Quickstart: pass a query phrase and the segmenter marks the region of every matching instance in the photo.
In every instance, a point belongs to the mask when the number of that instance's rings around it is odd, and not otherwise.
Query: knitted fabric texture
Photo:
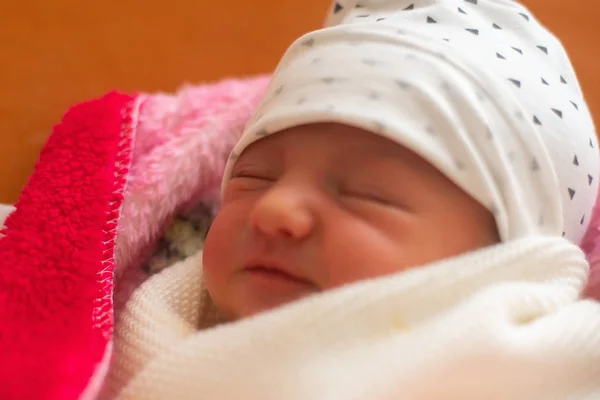
[[[532,236],[381,279],[365,281],[303,300],[240,322],[219,325],[218,315],[202,285],[201,253],[155,275],[136,292],[117,322],[115,334],[115,356],[103,397],[107,399],[192,399],[200,397],[211,399],[345,399],[412,399],[435,398],[462,399],[593,399],[600,395],[600,303],[578,300],[587,275],[587,263],[578,247],[558,238]]]

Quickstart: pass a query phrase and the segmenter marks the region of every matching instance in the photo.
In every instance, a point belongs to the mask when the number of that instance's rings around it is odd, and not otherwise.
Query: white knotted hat
[[[314,123],[334,122],[361,128],[386,137],[418,153],[494,214],[503,241],[534,234],[560,235],[577,244],[586,230],[598,188],[599,157],[594,126],[573,69],[561,44],[522,6],[507,0],[347,0],[335,2],[325,27],[300,38],[287,51],[275,72],[265,98],[232,152],[224,177],[225,184],[236,158],[248,145],[268,135],[296,126]]]

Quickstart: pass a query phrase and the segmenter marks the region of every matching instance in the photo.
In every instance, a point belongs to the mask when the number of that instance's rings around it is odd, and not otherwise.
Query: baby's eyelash
[[[254,172],[245,171],[241,170],[243,171],[234,171],[231,176],[231,179],[238,178],[246,179],[267,180],[272,180],[274,179],[266,174],[262,174]]]
[[[352,191],[342,191],[341,195],[353,197],[369,201],[371,201],[379,203],[386,205],[392,205],[392,202],[380,196],[375,195],[362,192]]]

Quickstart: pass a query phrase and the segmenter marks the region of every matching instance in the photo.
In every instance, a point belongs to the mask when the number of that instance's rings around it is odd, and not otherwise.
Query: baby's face
[[[206,285],[217,307],[231,320],[249,316],[319,292],[357,281],[393,273],[492,244],[498,241],[494,219],[490,213],[428,163],[407,149],[375,134],[338,124],[321,124],[304,126],[278,133],[254,143],[242,153],[225,188],[221,208],[207,236],[204,251],[204,265]]]

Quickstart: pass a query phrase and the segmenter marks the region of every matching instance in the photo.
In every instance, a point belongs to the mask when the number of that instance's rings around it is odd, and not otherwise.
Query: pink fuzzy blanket
[[[0,243],[0,358],[0,399],[92,399],[96,397],[104,379],[111,354],[112,331],[115,312],[147,274],[141,267],[154,251],[166,226],[177,216],[188,212],[199,204],[211,204],[217,200],[221,176],[229,152],[258,103],[268,83],[267,76],[243,80],[233,80],[185,88],[174,95],[131,95],[112,93],[102,98],[74,106],[55,128],[40,156],[39,161],[13,212],[7,220]],[[593,266],[589,294],[600,297],[600,219],[597,214],[582,245]]]

